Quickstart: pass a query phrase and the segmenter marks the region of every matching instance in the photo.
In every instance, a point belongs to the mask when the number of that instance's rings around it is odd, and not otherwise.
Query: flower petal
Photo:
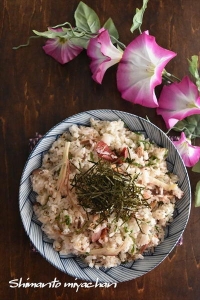
[[[180,83],[172,83],[171,85],[163,87],[159,100],[159,108],[157,108],[157,114],[162,116],[166,124],[167,128],[171,128],[179,121],[185,118],[194,114],[200,114],[200,99],[197,87],[194,83],[190,81],[189,77],[185,76]]]
[[[122,97],[126,100],[145,106],[150,107],[157,107],[158,105],[154,90],[155,86],[156,86],[162,82],[162,73],[164,68],[171,58],[172,59],[177,53],[165,49],[159,46],[155,41],[155,37],[149,35],[148,32],[144,32],[129,44],[125,50],[122,58],[119,64],[117,72],[117,84],[118,88],[121,93]]]
[[[113,65],[119,62],[122,56],[122,52],[119,50],[112,44],[108,31],[104,29],[101,29],[98,36],[94,38],[91,38],[89,44],[88,43],[87,53],[91,60],[90,67],[91,70],[93,74],[92,77],[96,82],[101,83],[103,79],[103,77],[107,69]]]
[[[177,141],[173,141],[173,143],[176,147],[180,154],[184,162],[187,167],[191,167],[193,166],[199,161],[200,157],[200,147],[191,145],[191,141],[188,139],[186,137],[184,133],[185,132],[182,132],[179,140]]]

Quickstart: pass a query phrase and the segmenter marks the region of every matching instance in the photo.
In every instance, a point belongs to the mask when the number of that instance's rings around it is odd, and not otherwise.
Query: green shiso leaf
[[[200,136],[200,114],[196,114],[198,115],[192,115],[186,118],[181,121],[177,122],[173,130],[181,132],[183,131],[187,137],[190,137],[190,139],[193,139]]]
[[[200,90],[200,83],[199,68],[199,64],[198,57],[197,55],[193,55],[191,58],[191,60],[188,59],[189,65],[189,70],[192,75],[196,80],[196,84],[198,88],[199,92]]]
[[[195,195],[195,207],[200,207],[200,181],[199,181],[196,186]]]
[[[100,22],[99,18],[96,13],[96,12],[83,2],[81,1],[78,6],[76,10],[74,15],[76,23],[76,26],[84,31],[93,33],[97,33],[100,28]]]
[[[119,35],[116,27],[112,19],[110,17],[105,23],[103,26],[103,28],[107,29],[108,30],[111,37],[111,40],[113,44],[117,42],[115,41],[119,39]],[[114,40],[113,38],[114,36]]]
[[[193,172],[200,173],[200,161],[199,161],[193,166],[192,170]]]

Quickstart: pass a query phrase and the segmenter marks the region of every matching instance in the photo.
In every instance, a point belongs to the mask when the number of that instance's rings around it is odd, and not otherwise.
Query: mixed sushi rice
[[[156,145],[142,134],[130,131],[121,120],[113,121],[102,121],[91,119],[89,127],[73,125],[54,142],[48,152],[44,155],[41,167],[33,172],[31,176],[32,186],[37,195],[34,207],[34,212],[37,218],[42,223],[41,227],[47,237],[53,240],[53,248],[61,254],[66,255],[71,253],[80,257],[91,267],[113,267],[125,262],[144,258],[145,251],[151,251],[164,240],[165,228],[172,220],[176,201],[182,198],[183,193],[178,186],[178,179],[176,174],[169,173],[166,162],[167,150]]]

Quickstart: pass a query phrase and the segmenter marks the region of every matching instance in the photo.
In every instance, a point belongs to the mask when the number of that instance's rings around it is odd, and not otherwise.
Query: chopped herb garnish
[[[100,161],[96,162],[93,162],[93,166],[86,171],[79,169],[79,173],[76,174],[71,182],[72,188],[75,188],[79,203],[89,214],[99,214],[101,221],[105,220],[114,213],[117,221],[120,217],[123,221],[127,221],[130,217],[135,215],[139,208],[143,207],[148,205],[147,201],[142,197],[142,187],[137,186],[136,181],[138,174],[134,176],[122,171],[117,168],[113,168],[111,162]]]
[[[143,144],[144,148],[144,150],[149,150],[150,149],[153,144],[154,146],[153,142],[151,142],[147,140],[140,140],[138,141],[139,145]]]
[[[143,165],[136,162],[135,159],[130,159],[132,158],[127,157],[125,161],[127,163],[131,165],[133,165],[139,167],[143,167]]]
[[[128,233],[128,228],[126,227],[124,227],[124,232],[127,233]]]
[[[134,244],[131,250],[131,253],[133,253],[137,250],[136,249]]]
[[[65,220],[64,222],[68,227],[71,223],[71,220],[69,216],[67,215],[64,216]]]
[[[159,159],[155,156],[152,156],[150,157],[148,163],[144,166],[149,166],[156,165],[158,163]]]
[[[93,161],[94,161],[94,157],[93,152],[90,152],[90,160]]]

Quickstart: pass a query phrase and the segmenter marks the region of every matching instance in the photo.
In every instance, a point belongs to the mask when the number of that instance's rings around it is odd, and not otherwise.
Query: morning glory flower
[[[108,68],[117,63],[121,60],[123,52],[115,47],[112,43],[110,37],[109,32],[103,28],[99,30],[99,32],[98,36],[90,39],[87,50],[87,54],[90,58],[91,59],[90,68],[92,73],[92,77],[96,82],[101,84],[105,73]]]
[[[200,114],[200,99],[198,89],[196,85],[190,80],[188,76],[187,76],[182,79],[182,81],[178,83],[177,82],[173,83],[168,86],[164,86],[161,93],[159,100],[159,108],[157,108],[157,114],[162,116],[166,124],[166,128],[171,128],[179,121],[185,118],[194,114]]]
[[[63,29],[59,28],[57,29],[49,29],[49,31],[58,32],[62,32],[62,34],[59,34],[53,38],[47,40],[47,41],[44,47],[43,45],[43,51],[44,49],[45,53],[51,56],[60,63],[64,64],[72,60],[77,56],[78,56],[83,49],[81,46],[77,45],[73,42],[74,38],[71,37],[70,31],[66,32],[63,32]]]
[[[165,65],[177,54],[169,50],[164,49],[157,44],[154,37],[149,35],[147,30],[133,40],[126,48],[124,52],[123,56],[119,64],[117,72],[117,83],[118,89],[124,99],[129,101],[135,103],[148,107],[157,107],[158,104],[154,89],[157,85],[161,84],[162,80],[162,75]]]
[[[180,154],[184,162],[187,167],[191,167],[193,166],[199,161],[200,157],[200,147],[191,145],[191,141],[185,136],[184,132],[182,132],[179,140],[177,141],[173,141],[173,143],[176,147]]]

